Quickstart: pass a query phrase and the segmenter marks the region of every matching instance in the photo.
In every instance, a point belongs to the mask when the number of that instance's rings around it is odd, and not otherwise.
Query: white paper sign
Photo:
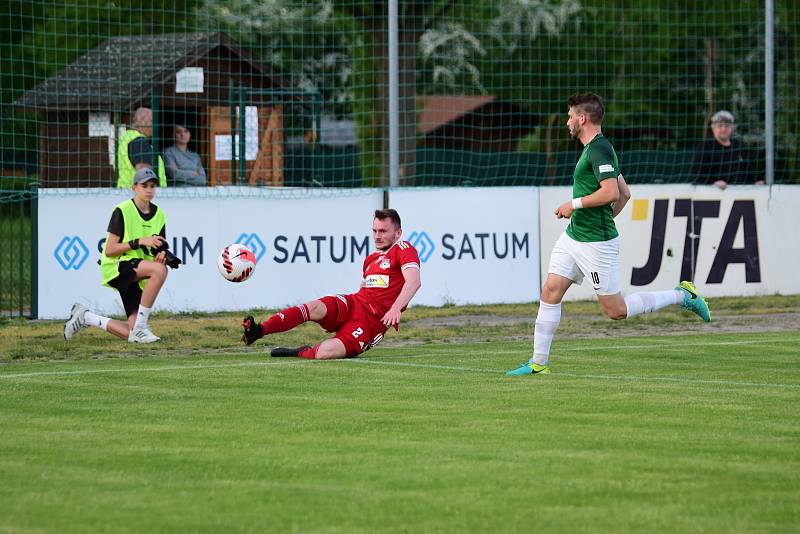
[[[254,161],[257,157],[259,148],[258,129],[258,110],[256,106],[247,106],[245,109],[245,156],[247,161]],[[219,135],[215,136],[215,160],[220,161],[226,160],[230,161],[234,154],[238,154],[239,150],[239,134],[232,137],[229,135]],[[237,116],[240,111],[237,107]]]
[[[217,135],[215,138],[215,160],[219,161],[224,160],[231,161],[233,153],[239,153],[239,135],[233,136],[233,144],[230,135]],[[250,139],[246,137],[246,160],[251,161],[256,159],[258,151],[257,138]]]
[[[110,120],[110,113],[93,113],[89,112],[89,121],[88,128],[90,137],[101,137],[113,135],[113,129]]]
[[[247,106],[245,109],[245,117],[246,121],[245,126],[245,134],[246,146],[245,155],[247,160],[255,160],[257,156],[259,139],[258,138],[258,111],[256,106]]]
[[[204,72],[202,67],[187,67],[180,70],[176,73],[176,84],[175,93],[203,93],[204,79]]]
[[[108,149],[109,155],[109,162],[112,167],[116,167],[116,140],[124,135],[127,129],[124,125],[120,125],[120,126],[113,128],[109,137]]]
[[[215,161],[229,160],[228,161],[232,159],[232,150],[231,135],[215,135]]]

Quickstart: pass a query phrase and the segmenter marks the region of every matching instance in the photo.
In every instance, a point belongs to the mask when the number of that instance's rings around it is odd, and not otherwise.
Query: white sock
[[[561,303],[555,304],[550,304],[540,301],[539,308],[535,324],[533,354],[529,361],[538,365],[548,365],[551,344],[560,322],[561,314]]]
[[[110,318],[98,315],[90,311],[86,311],[84,315],[84,320],[87,325],[92,326],[98,327],[102,329],[107,331],[108,322],[110,321]]]
[[[144,306],[140,304],[138,310],[136,319],[134,327],[136,329],[142,329],[148,327],[148,321],[149,315],[152,309]]]
[[[644,313],[650,313],[670,305],[677,304],[681,302],[683,298],[683,291],[669,290],[668,291],[646,292],[638,292],[627,296],[624,298],[627,308],[627,319]]]

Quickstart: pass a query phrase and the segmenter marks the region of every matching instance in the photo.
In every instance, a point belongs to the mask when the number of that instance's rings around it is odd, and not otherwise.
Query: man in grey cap
[[[695,184],[713,185],[724,190],[729,184],[764,184],[763,176],[759,169],[758,161],[754,154],[738,140],[732,137],[735,130],[735,123],[733,114],[725,110],[720,110],[711,117],[711,130],[714,138],[705,139],[697,145],[693,159],[692,172]]]

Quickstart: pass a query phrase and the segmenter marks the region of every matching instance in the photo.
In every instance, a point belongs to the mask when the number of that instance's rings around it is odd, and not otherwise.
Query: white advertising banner
[[[723,191],[714,186],[673,185],[632,185],[632,200],[615,221],[620,234],[620,275],[622,293],[627,294],[641,290],[662,290],[676,286],[680,280],[693,279],[704,296],[733,296],[800,293],[800,278],[795,272],[800,260],[800,211],[800,186],[731,186]],[[569,222],[556,219],[553,213],[557,206],[571,198],[571,187],[541,188],[540,198],[542,258],[541,270],[543,279],[548,271],[550,250]],[[568,299],[594,298],[594,290],[585,282],[580,286],[573,286],[566,295]]]
[[[322,198],[281,198],[236,196],[235,188],[204,188],[195,190],[187,199],[186,189],[160,189],[154,201],[167,214],[166,228],[170,250],[185,262],[176,270],[171,270],[156,303],[156,309],[174,311],[213,311],[288,306],[328,294],[357,291],[360,283],[363,260],[373,247],[371,235],[372,213],[383,205],[382,190],[366,190]],[[110,217],[115,205],[131,196],[130,190],[56,190],[41,189],[39,193],[38,244],[38,314],[40,318],[66,318],[73,302],[80,302],[100,312],[120,316],[124,314],[118,292],[101,285],[99,261]],[[236,242],[244,243],[253,249],[258,261],[255,273],[244,283],[229,283],[218,273],[217,256],[224,246]]]
[[[171,272],[157,302],[157,309],[175,311],[208,311],[282,307],[302,302],[327,294],[357,291],[363,260],[373,247],[371,236],[372,212],[383,205],[383,192],[376,189],[315,198],[299,191],[296,199],[253,195],[249,188],[222,187],[197,189],[188,197],[185,190],[159,189],[155,202],[166,212],[169,248],[186,263]],[[706,296],[800,294],[800,279],[794,272],[800,261],[800,186],[733,186],[722,192],[712,187],[633,185],[633,199],[616,221],[621,236],[620,269],[623,293],[673,287],[682,279],[693,278]],[[430,305],[536,301],[548,267],[550,251],[568,222],[555,219],[553,210],[572,195],[570,187],[524,188],[495,188],[409,189],[391,191],[390,203],[403,217],[404,238],[414,244],[421,257],[423,286],[412,303]],[[81,302],[105,314],[123,315],[117,291],[101,286],[98,260],[113,206],[132,195],[126,190],[43,190],[39,190],[38,249],[38,314],[40,318],[64,318],[73,302]],[[216,258],[223,246],[239,241],[253,248],[259,262],[252,279],[240,284],[228,282],[217,273]],[[593,290],[586,284],[570,289],[568,299],[593,298]]]
[[[436,306],[447,304],[529,302],[539,298],[539,263],[538,192],[537,188],[499,187],[491,188],[406,189],[391,191],[391,206],[399,211],[403,221],[404,237],[416,247],[420,255],[422,288],[412,303]]]

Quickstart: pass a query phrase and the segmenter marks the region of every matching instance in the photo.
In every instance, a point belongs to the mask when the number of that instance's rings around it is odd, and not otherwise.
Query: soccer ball
[[[218,259],[218,267],[220,272],[224,278],[232,282],[242,282],[248,279],[254,271],[256,264],[256,257],[252,250],[246,246],[241,244],[236,243],[226,246],[220,253]]]

